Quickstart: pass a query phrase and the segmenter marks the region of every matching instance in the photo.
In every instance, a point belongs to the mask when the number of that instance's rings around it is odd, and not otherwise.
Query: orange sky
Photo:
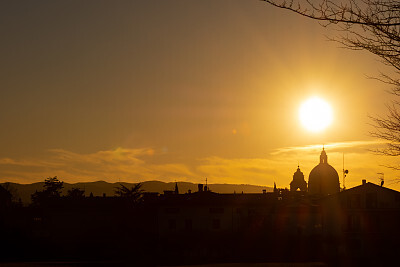
[[[315,22],[256,1],[39,1],[0,2],[1,61],[0,120],[2,127],[0,134],[0,182],[9,181],[25,183],[41,181],[50,176],[57,176],[66,182],[105,180],[135,182],[149,180],[202,182],[207,176],[209,183],[246,183],[270,186],[288,187],[298,163],[307,180],[309,172],[319,161],[319,153],[325,143],[329,163],[337,169],[341,178],[342,156],[345,152],[345,168],[350,170],[346,182],[347,187],[360,184],[362,178],[379,184],[378,173],[385,173],[385,185],[400,190],[400,185],[394,182],[399,173],[382,166],[396,163],[396,159],[377,156],[369,151],[383,144],[370,137],[369,115],[383,115],[392,96],[384,91],[390,88],[380,82],[365,78],[387,70],[372,54],[341,49],[338,44],[327,41],[326,35],[333,36],[335,31],[320,26]],[[334,111],[334,123],[323,132],[312,134],[303,129],[298,120],[298,110],[303,100],[316,95],[330,103]]]

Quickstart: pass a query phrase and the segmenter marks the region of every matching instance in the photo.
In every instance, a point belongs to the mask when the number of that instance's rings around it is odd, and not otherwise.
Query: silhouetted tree
[[[12,203],[13,202],[18,202],[19,197],[17,189],[9,182],[6,182],[1,185],[11,196]]]
[[[85,194],[85,190],[82,190],[78,188],[73,188],[67,191],[67,195],[66,196],[70,198],[77,199],[84,198]]]
[[[4,186],[0,185],[0,210],[6,208],[10,207],[12,202],[12,195]]]
[[[288,10],[309,18],[319,21],[322,26],[335,26],[339,33],[336,37],[331,37],[331,39],[343,45],[347,48],[353,50],[365,50],[379,57],[384,64],[394,68],[394,76],[382,73],[374,78],[392,86],[392,93],[400,97],[400,2],[391,0],[345,0],[341,1],[323,0],[316,1],[306,0],[291,1],[279,0],[261,0],[276,7]],[[389,142],[388,147],[377,151],[385,155],[396,156],[400,156],[400,101],[395,101],[390,105],[388,105],[388,114],[384,117],[371,117],[376,130],[371,135]]]
[[[44,187],[46,192],[48,192],[50,196],[59,197],[60,197],[62,188],[64,187],[63,184],[63,182],[58,180],[57,176],[50,178],[45,179]]]
[[[41,205],[49,203],[55,199],[59,199],[61,195],[61,191],[63,187],[63,182],[58,180],[57,176],[56,176],[52,178],[50,177],[45,179],[44,186],[43,184],[44,190],[42,191],[37,191],[31,195],[32,203],[35,205]]]
[[[142,185],[142,183],[138,183],[133,186],[134,187],[129,188],[121,184],[117,187],[115,187],[115,193],[117,196],[125,198],[129,200],[133,203],[135,204],[139,202],[142,197],[143,193],[143,190],[141,189]]]

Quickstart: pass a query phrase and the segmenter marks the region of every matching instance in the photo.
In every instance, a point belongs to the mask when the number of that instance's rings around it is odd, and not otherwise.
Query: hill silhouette
[[[120,184],[129,187],[133,186],[136,183],[129,183],[123,182],[111,183],[104,181],[98,181],[94,182],[65,183],[62,191],[62,195],[66,195],[67,191],[73,188],[85,189],[85,195],[89,196],[91,192],[95,196],[102,196],[104,193],[107,196],[113,196],[115,189]],[[268,187],[244,184],[208,184],[210,190],[217,193],[261,193],[265,189],[270,193],[274,188]],[[35,183],[29,184],[8,183],[15,193],[17,199],[21,198],[22,203],[26,205],[31,203],[31,194],[37,191],[43,190],[44,182],[39,182]],[[141,183],[143,184],[142,189],[146,192],[155,192],[162,193],[166,190],[174,190],[175,186],[175,182],[169,182],[169,183],[158,181],[146,181]],[[193,192],[198,190],[197,184],[188,182],[177,182],[180,194],[188,192],[189,189]]]

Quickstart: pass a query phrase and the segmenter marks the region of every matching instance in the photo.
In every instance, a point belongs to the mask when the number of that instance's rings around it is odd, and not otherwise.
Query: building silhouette
[[[0,261],[20,261],[62,259],[108,261],[112,260],[137,262],[141,265],[176,265],[219,262],[327,262],[334,266],[352,266],[365,264],[382,266],[395,260],[400,250],[400,192],[362,180],[361,185],[340,192],[337,172],[327,162],[327,155],[323,148],[319,163],[310,173],[308,187],[299,166],[293,176],[289,191],[275,187],[273,192],[219,194],[199,183],[197,192],[182,192],[175,182],[175,190],[165,190],[163,194],[146,191],[134,206],[129,198],[113,196],[72,198],[65,197],[55,198],[45,206],[17,207],[7,206],[0,213],[0,235],[2,239]],[[0,198],[0,205],[8,202],[9,196],[3,192],[6,197]]]
[[[320,163],[310,172],[308,189],[299,165],[290,185],[290,191],[276,188],[273,192],[256,194],[219,194],[209,191],[203,191],[201,185],[198,192],[175,195],[162,195],[158,198],[157,207],[158,236],[161,240],[158,253],[164,257],[182,257],[213,260],[224,259],[282,261],[321,261],[330,262],[334,265],[346,265],[353,266],[362,263],[376,263],[389,262],[400,250],[400,196],[400,192],[362,181],[362,185],[340,192],[337,170],[328,164],[326,151],[323,149],[320,156]]]
[[[321,204],[324,218],[324,235],[330,242],[325,245],[327,250],[332,254],[342,258],[375,259],[383,262],[395,257],[400,251],[400,192],[387,188],[362,180],[362,184],[360,185],[329,196],[321,200]]]

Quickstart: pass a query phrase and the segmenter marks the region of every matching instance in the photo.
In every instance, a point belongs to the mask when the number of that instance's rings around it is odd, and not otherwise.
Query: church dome
[[[327,163],[327,156],[324,148],[321,154],[320,159],[320,163],[315,167],[311,171],[309,176],[308,187],[308,192],[311,194],[320,194],[325,195],[332,194],[336,193],[340,191],[339,178],[337,171],[333,167]]]

